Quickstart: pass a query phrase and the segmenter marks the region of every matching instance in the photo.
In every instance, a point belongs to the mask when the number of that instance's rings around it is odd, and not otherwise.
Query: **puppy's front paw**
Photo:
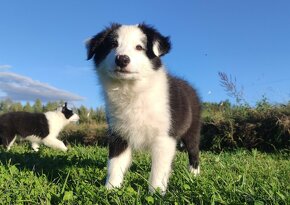
[[[199,166],[196,168],[194,168],[194,167],[190,165],[189,168],[190,173],[192,173],[195,177],[199,175],[200,175],[200,166]]]
[[[155,192],[160,193],[160,195],[164,196],[166,193],[166,187],[162,186],[164,187],[160,187],[154,188],[153,186],[149,185],[149,192],[152,194],[157,193]]]
[[[61,150],[65,152],[67,152],[68,149],[65,145]]]
[[[111,183],[106,182],[105,186],[107,190],[111,190],[116,188],[120,188],[121,186],[121,184],[114,185]]]

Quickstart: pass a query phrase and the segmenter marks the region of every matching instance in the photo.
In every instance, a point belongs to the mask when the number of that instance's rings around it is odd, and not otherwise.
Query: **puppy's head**
[[[133,25],[128,25],[112,24],[112,25],[96,35],[87,42],[88,56],[88,60],[93,58],[98,72],[103,75],[118,79],[137,80],[146,77],[148,77],[158,70],[162,65],[160,58],[162,56],[169,52],[171,47],[169,37],[165,37],[152,27],[145,24]]]
[[[77,122],[79,120],[79,116],[70,109],[68,109],[67,104],[67,102],[65,102],[64,106],[63,106],[61,111],[65,117],[69,122]]]

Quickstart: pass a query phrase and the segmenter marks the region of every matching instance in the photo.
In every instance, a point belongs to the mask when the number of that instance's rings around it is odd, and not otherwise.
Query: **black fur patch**
[[[139,24],[139,27],[146,36],[147,38],[147,47],[146,54],[151,61],[152,61],[153,65],[156,70],[161,67],[162,63],[160,59],[160,57],[166,54],[170,51],[171,47],[171,45],[169,37],[165,37],[162,35],[154,28],[153,27],[143,23],[144,24]],[[159,43],[159,48],[160,56],[156,56],[154,52],[153,51],[153,46],[156,41]]]
[[[64,115],[66,119],[68,119],[74,114],[72,110],[68,109],[66,106],[62,108],[62,112]]]
[[[195,90],[185,81],[168,75],[169,85],[170,107],[171,112],[172,126],[170,131],[170,135],[175,137],[183,142],[188,152],[189,162],[192,167],[197,168],[199,163],[199,150],[200,136],[201,120],[200,122],[201,114],[201,105],[199,99]]]
[[[112,48],[117,47],[117,35],[115,31],[122,25],[119,24],[112,24],[112,25],[96,35],[88,42],[87,47],[88,51],[87,56],[87,60],[89,60],[93,57],[94,57],[94,61],[97,66],[107,55],[108,55]]]
[[[128,145],[127,141],[126,141],[121,137],[116,134],[112,133],[111,134],[109,138],[109,159],[113,158],[119,155],[124,151],[127,149]]]
[[[43,113],[39,113],[17,112],[10,112],[12,113],[7,113],[0,116],[0,136],[2,139],[2,143],[6,146],[8,146],[10,142],[14,139],[15,135],[18,135],[24,138],[31,135],[34,135],[41,138],[45,138],[49,133],[49,125],[46,117]]]

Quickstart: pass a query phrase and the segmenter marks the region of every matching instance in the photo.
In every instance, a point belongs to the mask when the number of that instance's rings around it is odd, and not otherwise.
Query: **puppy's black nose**
[[[124,68],[125,67],[130,63],[130,59],[129,56],[125,55],[117,55],[115,61],[116,65],[120,67],[120,68]]]

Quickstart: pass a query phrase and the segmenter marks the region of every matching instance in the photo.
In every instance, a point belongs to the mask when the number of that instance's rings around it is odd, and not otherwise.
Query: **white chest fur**
[[[143,148],[150,147],[150,144],[154,142],[154,139],[161,137],[168,136],[170,125],[169,97],[168,94],[168,84],[166,74],[161,68],[152,78],[141,79],[137,81],[123,82],[116,82],[106,86],[105,91],[107,111],[111,130],[117,133],[125,139],[133,148]]]
[[[67,121],[61,112],[46,112],[45,114],[48,121],[49,127],[49,134],[52,135],[57,136],[63,127],[68,124],[68,119]]]

